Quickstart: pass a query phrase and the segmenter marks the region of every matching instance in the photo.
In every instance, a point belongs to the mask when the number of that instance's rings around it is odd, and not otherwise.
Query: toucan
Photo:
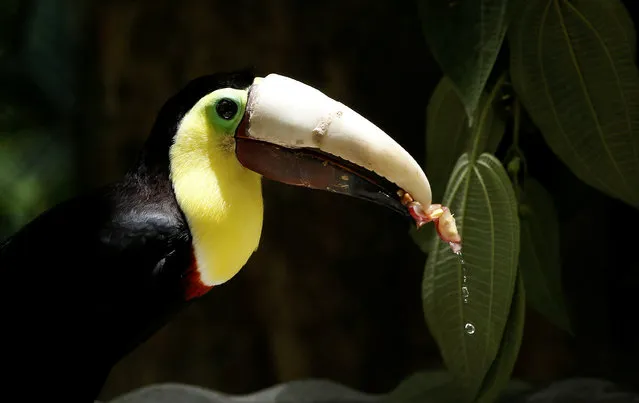
[[[211,74],[190,81],[162,106],[136,161],[121,180],[63,202],[41,214],[0,244],[0,389],[5,397],[15,393],[21,399],[62,399],[68,402],[94,401],[110,371],[117,362],[163,327],[176,313],[211,290],[234,277],[258,247],[262,229],[264,208],[262,192],[262,178],[352,196],[392,209],[402,217],[411,217],[405,197],[430,207],[431,189],[426,175],[413,157],[386,133],[353,110],[312,87],[276,73],[257,78],[251,70]]]

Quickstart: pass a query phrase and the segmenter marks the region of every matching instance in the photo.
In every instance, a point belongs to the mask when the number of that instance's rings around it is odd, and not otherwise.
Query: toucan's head
[[[259,242],[262,220],[261,178],[348,195],[377,203],[408,217],[407,209],[401,203],[398,191],[403,190],[410,193],[416,200],[427,206],[431,204],[431,190],[426,175],[409,153],[383,131],[351,109],[309,86],[290,78],[274,74],[261,78],[247,72],[207,76],[194,80],[165,105],[158,118],[150,144],[158,144],[153,138],[169,135],[169,159],[171,179],[177,199],[187,218],[194,240],[195,251],[203,283],[213,285],[227,281],[242,267]]]

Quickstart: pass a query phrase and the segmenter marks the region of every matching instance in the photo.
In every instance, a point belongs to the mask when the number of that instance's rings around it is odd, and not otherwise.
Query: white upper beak
[[[330,98],[318,90],[300,82],[277,74],[270,74],[264,78],[256,79],[251,89],[247,108],[248,120],[246,129],[248,137],[291,149],[314,149],[343,159],[375,173],[393,183],[408,193],[417,201],[427,206],[431,204],[431,189],[426,174],[412,156],[385,132],[347,106]]]

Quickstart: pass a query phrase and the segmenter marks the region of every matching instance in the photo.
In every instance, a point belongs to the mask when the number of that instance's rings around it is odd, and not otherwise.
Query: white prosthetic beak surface
[[[315,149],[343,159],[375,173],[393,183],[411,195],[413,199],[428,207],[431,203],[431,189],[427,176],[412,156],[385,132],[347,106],[330,98],[316,89],[298,81],[276,74],[270,74],[264,78],[256,80],[251,89],[247,111],[249,116],[246,130],[249,137],[290,149],[301,148]]]

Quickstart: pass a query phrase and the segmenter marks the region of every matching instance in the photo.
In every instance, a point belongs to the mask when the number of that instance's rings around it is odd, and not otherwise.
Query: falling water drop
[[[469,297],[468,299],[469,295],[468,287],[466,286],[462,286],[461,288],[463,301],[464,303],[468,303]]]
[[[474,325],[471,323],[469,322],[465,324],[464,328],[467,334],[472,335],[474,334],[476,330]]]
[[[468,273],[466,265],[462,255],[461,250],[459,250],[454,253],[458,256],[462,271],[462,281],[461,294],[463,302],[466,304],[469,302],[470,292],[468,286]]]

